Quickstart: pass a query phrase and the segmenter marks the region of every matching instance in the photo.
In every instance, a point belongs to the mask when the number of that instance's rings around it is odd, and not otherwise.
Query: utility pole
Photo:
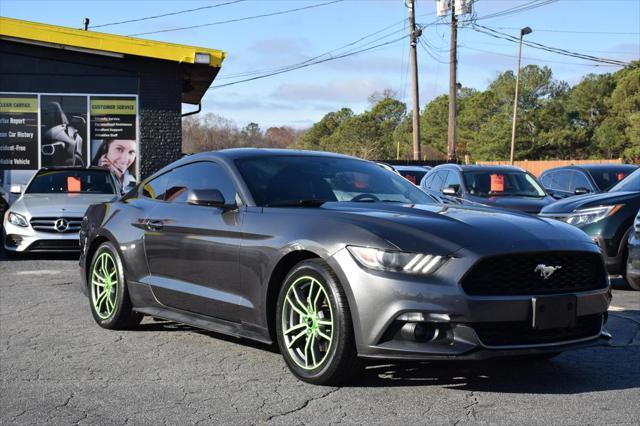
[[[413,160],[421,160],[421,154],[419,120],[419,106],[418,83],[417,58],[417,39],[421,34],[421,30],[416,30],[415,19],[415,0],[408,0],[408,4],[405,3],[409,9],[410,33],[410,51],[413,82]]]
[[[520,37],[518,57],[518,62],[516,78],[515,94],[514,105],[514,109],[512,123],[512,135],[511,142],[510,161],[510,165],[514,165],[515,143],[516,128],[517,114],[518,100],[519,88],[519,80],[521,64],[521,58],[522,44],[524,35],[529,34],[533,31],[530,27],[525,27],[520,30]]]
[[[455,2],[451,1],[451,37],[450,60],[449,96],[448,134],[448,161],[457,162],[456,143],[457,134],[456,130],[457,108],[457,21],[458,21],[455,8]]]

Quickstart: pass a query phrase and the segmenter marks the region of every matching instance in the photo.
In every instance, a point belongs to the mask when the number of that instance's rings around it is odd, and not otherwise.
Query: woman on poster
[[[136,166],[137,146],[135,140],[117,139],[109,139],[104,141],[99,147],[93,159],[92,164],[97,166],[106,167],[110,169],[118,179],[123,189],[125,189],[131,184],[136,184],[136,178],[135,173]]]

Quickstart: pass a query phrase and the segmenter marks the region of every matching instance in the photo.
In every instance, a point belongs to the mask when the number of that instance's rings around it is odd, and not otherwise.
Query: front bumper
[[[76,252],[80,250],[79,243],[79,237],[77,232],[64,233],[35,231],[31,226],[27,227],[20,227],[4,221],[2,232],[2,239],[5,250],[9,252]]]
[[[563,351],[606,342],[606,332],[603,327],[611,298],[609,288],[567,294],[575,296],[576,324],[582,324],[580,329],[539,331],[530,330],[532,306],[532,296],[468,296],[457,283],[473,263],[472,259],[460,258],[452,259],[431,277],[376,272],[361,268],[346,250],[341,250],[329,260],[345,287],[352,315],[358,353],[361,357],[392,359],[426,360],[437,359],[480,359],[493,357]],[[406,322],[399,321],[398,316],[408,312],[425,314],[427,326],[439,329],[441,338],[428,341],[416,341],[399,337],[398,331]],[[438,319],[429,322],[430,314]]]

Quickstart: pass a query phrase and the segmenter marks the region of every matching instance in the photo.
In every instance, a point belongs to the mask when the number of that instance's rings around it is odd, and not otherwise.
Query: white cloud
[[[386,80],[378,79],[358,79],[356,80],[342,80],[332,81],[325,84],[282,84],[272,93],[271,97],[275,99],[297,101],[326,101],[339,103],[350,102],[366,102],[368,97],[375,92],[379,92],[392,86]]]

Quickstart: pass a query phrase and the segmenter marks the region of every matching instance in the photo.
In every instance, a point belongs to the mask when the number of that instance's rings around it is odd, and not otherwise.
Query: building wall
[[[146,177],[181,156],[181,71],[177,63],[138,57],[118,58],[0,40],[0,92],[67,93],[108,94],[138,94],[140,135],[138,159],[140,166],[140,178]]]

